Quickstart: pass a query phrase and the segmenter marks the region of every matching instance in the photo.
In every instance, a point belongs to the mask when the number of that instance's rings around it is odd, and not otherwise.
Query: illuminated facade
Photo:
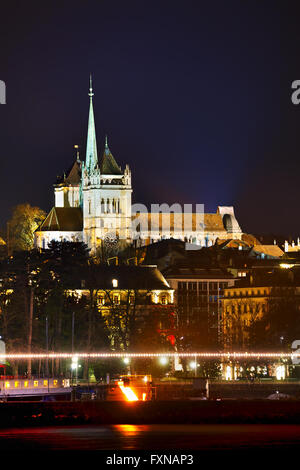
[[[198,345],[203,344],[216,347],[221,337],[221,322],[222,308],[221,301],[224,295],[224,290],[234,285],[235,280],[227,271],[216,268],[205,269],[196,267],[186,266],[176,266],[165,269],[164,274],[166,279],[175,292],[175,303],[178,314],[178,320],[182,330],[186,330],[194,347]]]
[[[62,241],[78,241],[86,243],[93,255],[105,240],[119,239],[124,244],[130,244],[135,238],[140,246],[160,240],[171,238],[182,240],[200,246],[212,246],[217,239],[241,239],[242,231],[235,216],[233,207],[219,206],[217,212],[212,214],[203,213],[200,209],[194,213],[186,209],[178,211],[179,204],[174,204],[169,209],[163,203],[149,213],[144,205],[140,204],[142,210],[132,206],[131,198],[132,194],[131,175],[130,167],[126,165],[124,170],[118,165],[109,148],[107,138],[105,140],[104,150],[99,162],[98,157],[93,102],[93,90],[90,82],[89,97],[90,101],[86,154],[85,161],[81,161],[78,152],[76,159],[71,168],[54,186],[55,205],[35,233],[35,245],[39,248],[46,248],[51,240]]]
[[[68,290],[68,294],[75,296],[79,299],[84,297],[95,305],[108,327],[111,344],[114,348],[118,344],[121,348],[125,348],[124,338],[131,322],[135,322],[135,334],[139,335],[143,329],[143,323],[150,317],[155,323],[155,331],[164,336],[172,343],[174,334],[171,327],[174,315],[174,291],[160,272],[155,266],[99,265],[95,273],[96,284],[89,285],[89,280],[78,279],[80,286]],[[124,334],[120,344],[120,328]]]
[[[272,288],[269,286],[260,286],[262,287],[249,286],[245,287],[238,286],[226,289],[225,290],[224,295],[221,301],[222,303],[222,320],[223,340],[225,348],[238,347],[248,347],[249,333],[248,330],[252,323],[260,318],[266,313],[269,306],[269,300]]]
[[[261,283],[258,285],[251,285],[246,286],[240,285],[225,289],[223,297],[221,301],[222,305],[222,318],[223,344],[226,349],[237,348],[249,348],[249,329],[253,324],[264,316],[267,312],[272,311],[277,307],[283,306],[283,309],[292,308],[293,299],[298,310],[300,307],[300,287],[296,285],[266,285]]]

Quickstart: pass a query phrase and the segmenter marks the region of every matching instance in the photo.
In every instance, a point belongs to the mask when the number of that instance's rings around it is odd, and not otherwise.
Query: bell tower
[[[105,237],[116,238],[128,243],[131,237],[131,195],[132,191],[131,182],[131,172],[127,164],[123,172],[109,149],[107,135],[105,139],[104,150],[99,164],[98,160],[96,136],[95,123],[93,107],[93,96],[92,81],[90,77],[90,85],[89,92],[90,102],[87,139],[86,158],[82,166],[83,237],[85,242],[94,254],[104,241]]]

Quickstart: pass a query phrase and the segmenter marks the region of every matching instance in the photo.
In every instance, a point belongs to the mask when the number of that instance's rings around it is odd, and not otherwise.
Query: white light
[[[71,369],[73,370],[77,369],[78,365],[78,356],[72,356],[72,358]]]
[[[126,364],[129,364],[130,363],[130,359],[128,357],[124,357],[126,358],[123,358],[123,362]]]
[[[117,279],[113,279],[112,282],[113,287],[116,288],[118,287],[118,280]]]
[[[284,380],[285,378],[285,366],[283,365],[278,365],[276,368],[276,379],[279,380]]]
[[[161,357],[160,356],[159,361],[161,365],[165,365],[169,362],[168,361],[167,357]]]
[[[225,379],[227,380],[231,380],[232,378],[232,369],[230,365],[227,365],[225,371]]]
[[[241,358],[245,359],[260,358],[288,359],[300,357],[300,353],[295,352],[291,353],[265,352],[222,352],[199,352],[185,353],[178,352],[174,353],[163,353],[165,357],[172,358],[178,357],[195,358],[212,358],[229,360]],[[58,352],[49,354],[43,353],[16,353],[0,354],[0,360],[9,359],[53,359],[57,358],[64,359],[72,359],[73,355],[72,353]],[[98,358],[123,358],[125,353],[111,353],[95,352],[93,353],[88,352],[76,353],[76,354],[79,359]],[[158,358],[162,357],[162,353],[152,353],[127,353],[127,358]]]
[[[194,361],[193,361],[189,363],[190,368],[195,369],[197,367],[197,363]]]

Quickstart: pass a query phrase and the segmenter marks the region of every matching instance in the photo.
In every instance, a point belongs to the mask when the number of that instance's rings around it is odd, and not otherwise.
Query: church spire
[[[89,90],[90,104],[89,113],[88,128],[87,141],[86,156],[86,160],[85,165],[88,172],[92,171],[98,163],[97,149],[96,138],[95,124],[93,106],[93,94],[94,96],[92,85],[92,77],[90,74],[90,85]]]

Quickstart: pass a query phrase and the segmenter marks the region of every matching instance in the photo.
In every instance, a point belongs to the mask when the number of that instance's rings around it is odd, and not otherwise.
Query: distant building
[[[223,297],[221,301],[222,320],[221,322],[222,326],[223,344],[225,349],[238,348],[248,348],[249,334],[248,327],[250,327],[252,322],[256,321],[265,314],[269,306],[269,299],[272,289],[270,286],[261,286],[257,287],[251,286],[243,287],[236,283],[236,286],[225,289]]]
[[[210,346],[216,348],[222,333],[221,328],[222,309],[221,300],[223,297],[225,289],[234,285],[235,280],[232,275],[225,270],[214,268],[201,268],[185,266],[174,266],[164,271],[164,275],[169,284],[175,290],[175,305],[177,309],[178,321],[181,326],[192,334],[199,347],[204,346]]]
[[[296,243],[293,241],[289,244],[287,240],[285,240],[284,245],[284,250],[286,253],[293,252],[299,252],[300,250],[300,239],[298,238]]]
[[[217,238],[226,239],[241,239],[242,231],[235,216],[233,207],[219,206],[216,213],[193,213],[187,214],[179,213],[172,205],[168,213],[164,204],[160,205],[158,210],[147,213],[132,208],[132,193],[131,170],[127,164],[123,170],[119,165],[112,154],[106,137],[100,160],[98,160],[97,142],[93,106],[93,90],[90,82],[89,97],[90,101],[86,154],[85,161],[81,161],[78,152],[74,162],[69,170],[54,184],[54,193],[55,205],[35,233],[35,245],[39,248],[46,248],[51,240],[62,241],[83,241],[91,249],[91,254],[95,254],[102,244],[118,238],[125,244],[131,244],[135,239],[140,246],[165,239],[173,238],[192,243],[200,247],[213,245]]]
[[[249,253],[249,256],[252,257],[263,259],[276,259],[280,258],[284,255],[284,251],[278,246],[274,244],[275,245],[256,245],[252,247]]]
[[[157,321],[156,327],[156,331],[162,335],[174,346],[175,340],[175,325],[173,321],[174,313],[174,291],[160,272],[156,266],[131,266],[99,265],[95,269],[92,279],[85,277],[79,280],[80,273],[77,274],[78,282],[74,281],[74,285],[68,290],[69,295],[75,295],[79,298],[85,297],[89,300],[93,294],[97,308],[105,320],[110,318],[108,326],[110,333],[111,344],[114,348],[114,327],[110,322],[114,315],[119,319],[120,325],[132,321],[136,322],[136,329],[137,335],[147,317],[155,317]]]
[[[250,327],[272,309],[272,311],[281,308],[283,316],[286,310],[292,308],[296,305],[296,309],[300,308],[300,272],[299,267],[293,268],[293,266],[285,263],[271,264],[267,262],[264,266],[263,264],[252,267],[246,278],[239,279],[233,287],[227,287],[224,291],[224,295],[221,300],[223,345],[225,349],[246,349],[253,346],[249,335],[250,331]],[[277,342],[274,347],[280,346],[279,337]]]

